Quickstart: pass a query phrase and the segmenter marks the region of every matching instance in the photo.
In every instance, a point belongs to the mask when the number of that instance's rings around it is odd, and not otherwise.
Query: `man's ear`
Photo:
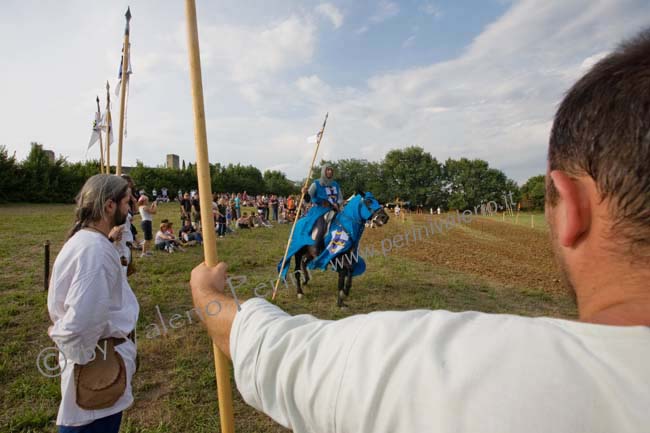
[[[555,206],[556,217],[555,221],[558,239],[561,245],[565,247],[573,247],[580,237],[589,229],[591,222],[591,212],[588,203],[589,199],[587,193],[578,180],[572,178],[565,172],[558,170],[549,172],[559,196],[559,199]]]
[[[104,208],[109,214],[113,212],[115,209],[117,205],[117,203],[111,199],[107,199],[105,203]]]

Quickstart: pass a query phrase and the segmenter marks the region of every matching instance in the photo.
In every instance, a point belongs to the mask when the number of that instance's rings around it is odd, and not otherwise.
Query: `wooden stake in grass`
[[[124,34],[123,52],[122,61],[122,67],[120,97],[120,115],[119,132],[117,158],[116,175],[120,176],[122,173],[122,150],[124,134],[124,121],[126,93],[126,87],[128,79],[129,53],[130,45],[129,41],[130,33],[130,21],[131,17],[130,8],[127,8],[127,11],[125,15],[126,23]]]
[[[531,228],[534,228],[534,218],[532,213],[531,216]]]
[[[502,221],[506,222],[505,221],[505,215],[506,211],[504,210],[502,214]]]
[[[206,129],[203,93],[196,9],[195,0],[185,0],[188,42],[188,48],[194,119],[194,128],[198,185],[200,193],[201,220],[207,222],[213,219],[211,199],[212,195]],[[221,429],[222,433],[234,433],[234,421],[232,391],[229,373],[229,364],[227,358],[213,342],[213,348]],[[205,263],[209,266],[216,266],[218,261],[217,254],[215,233],[213,229],[208,229],[203,231]]]
[[[296,214],[289,237],[277,279],[272,294],[272,300],[275,299],[282,274],[282,272],[286,263],[287,256],[294,232],[296,224],[299,218],[302,207],[304,196],[301,188],[301,197],[297,209]],[[303,186],[303,189],[307,187],[311,179],[314,164],[324,132],[328,116],[327,112],[321,129],[317,135],[316,146],[309,170]]]

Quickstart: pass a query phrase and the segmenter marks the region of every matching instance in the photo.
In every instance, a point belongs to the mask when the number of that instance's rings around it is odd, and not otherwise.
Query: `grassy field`
[[[495,218],[474,218],[471,223],[453,227],[446,232],[367,258],[368,272],[354,280],[347,310],[336,308],[336,278],[333,274],[316,272],[303,300],[297,300],[291,288],[281,290],[277,303],[292,314],[309,313],[328,320],[378,310],[402,310],[416,308],[463,310],[574,318],[576,313],[570,298],[561,288],[548,243],[543,215],[534,215],[534,229],[530,229],[530,217],[519,217],[519,224]],[[167,321],[174,314],[184,314],[192,305],[188,284],[190,270],[203,259],[201,248],[190,248],[187,252],[171,254],[156,252],[153,258],[136,258],[137,273],[129,280],[140,303],[139,336],[140,369],[134,380],[135,405],[126,412],[121,432],[218,432],[218,417],[211,346],[200,325],[187,323],[163,336],[154,336],[154,324],[159,324],[156,307]],[[0,262],[2,266],[0,277],[0,403],[0,432],[53,432],[60,395],[58,378],[45,378],[36,368],[36,357],[41,350],[52,345],[45,332],[50,324],[43,287],[43,243],[49,239],[52,244],[52,263],[61,247],[72,218],[72,205],[15,205],[0,207]],[[290,227],[285,225],[236,233],[217,242],[220,259],[229,262],[230,275],[244,275],[248,280],[236,289],[240,298],[254,297],[254,287],[275,278],[275,264],[281,259]],[[235,390],[235,427],[237,432],[282,432],[286,430],[246,405]],[[425,222],[428,217],[411,215],[404,222],[393,219],[386,227],[365,231],[363,246],[381,246],[382,242]],[[179,225],[177,205],[162,205],[154,224],[167,217]]]

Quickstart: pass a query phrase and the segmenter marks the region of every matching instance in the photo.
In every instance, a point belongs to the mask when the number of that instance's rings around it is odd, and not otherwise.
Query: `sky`
[[[545,171],[547,142],[553,115],[564,93],[589,67],[626,39],[650,25],[650,11],[645,0],[359,0],[355,1],[241,0],[197,1],[197,6],[210,162],[251,164],[262,170],[280,170],[296,181],[306,176],[315,146],[306,141],[319,130],[327,111],[329,118],[317,160],[353,158],[380,161],[390,149],[419,145],[442,162],[448,158],[481,158],[519,183]],[[3,0],[0,21],[0,49],[3,59],[0,76],[0,143],[21,160],[27,156],[33,140],[74,162],[99,157],[99,145],[87,150],[98,94],[104,110],[107,82],[116,87],[127,5],[131,7],[131,75],[122,165],[134,165],[138,159],[151,167],[165,164],[165,154],[172,153],[189,162],[195,159],[193,124],[183,1],[156,0],[66,1]],[[114,129],[118,129],[119,105],[111,89]],[[113,145],[111,161],[117,156]]]

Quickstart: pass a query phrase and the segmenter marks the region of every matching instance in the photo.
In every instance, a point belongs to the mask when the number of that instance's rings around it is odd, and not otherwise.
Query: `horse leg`
[[[352,283],[352,268],[353,267],[349,266],[345,269],[347,275],[346,276],[346,280],[345,284],[344,293],[346,297],[349,296],[350,291]]]
[[[300,267],[303,278],[303,284],[306,286],[310,280],[310,276],[309,271],[307,268],[307,265],[309,261],[309,257],[306,256],[305,255],[301,261],[301,267]]]
[[[344,305],[343,301],[344,295],[345,270],[344,268],[338,270],[338,285],[337,306],[339,307],[343,307]]]
[[[300,273],[301,273],[300,269],[302,260],[302,253],[299,251],[295,256],[295,262],[294,277],[296,285],[297,295],[298,299],[302,298],[304,294],[301,285],[301,278]]]

